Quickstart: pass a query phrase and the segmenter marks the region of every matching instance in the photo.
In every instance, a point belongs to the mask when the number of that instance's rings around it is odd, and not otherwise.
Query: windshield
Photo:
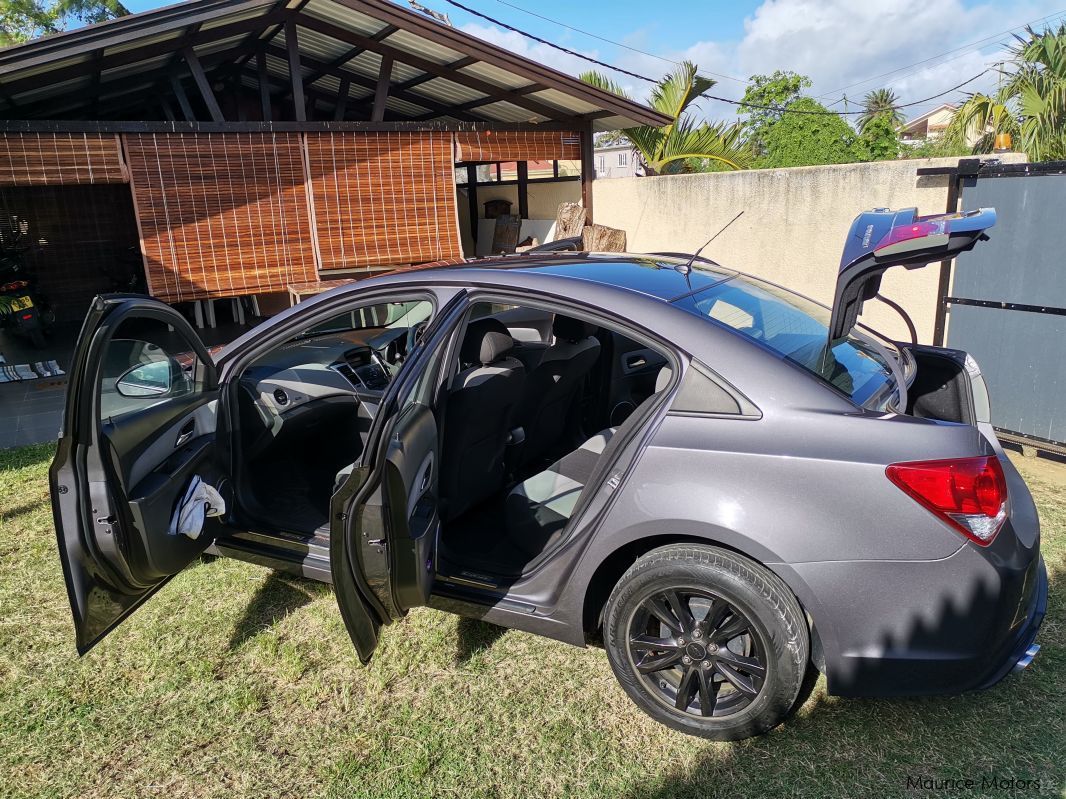
[[[882,411],[895,394],[895,377],[884,347],[861,335],[852,333],[827,345],[830,310],[814,302],[781,288],[753,278],[736,277],[675,301],[678,305],[695,314],[705,316],[758,342],[817,376],[848,396],[858,405]]]

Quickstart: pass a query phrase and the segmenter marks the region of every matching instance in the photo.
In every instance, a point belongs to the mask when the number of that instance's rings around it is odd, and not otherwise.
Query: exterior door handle
[[[176,439],[174,447],[179,448],[191,440],[195,432],[195,420],[190,420],[180,430]]]

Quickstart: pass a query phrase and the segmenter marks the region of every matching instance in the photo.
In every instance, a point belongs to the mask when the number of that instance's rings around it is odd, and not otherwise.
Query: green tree
[[[777,70],[770,75],[751,75],[737,113],[745,116],[744,127],[746,140],[758,155],[766,152],[766,133],[782,116],[782,112],[775,109],[784,109],[801,97],[802,90],[812,85],[810,78],[790,71]]]
[[[901,146],[898,133],[898,127],[887,114],[878,114],[869,119],[861,130],[857,140],[857,153],[863,161],[870,161],[891,160],[899,157]]]
[[[859,117],[858,127],[861,134],[872,121],[879,119],[884,119],[894,128],[899,127],[906,120],[898,107],[899,103],[897,95],[891,90],[886,88],[880,88],[867,93],[863,102],[864,113]]]
[[[128,9],[118,0],[0,0],[0,46],[7,46],[83,24],[90,24],[129,14]]]
[[[650,105],[672,121],[662,128],[643,126],[621,131],[638,152],[648,175],[690,171],[694,158],[718,162],[731,169],[746,169],[752,161],[749,148],[740,141],[741,125],[696,123],[686,112],[697,97],[715,85],[715,80],[698,75],[696,65],[686,61],[660,81],[652,91]],[[599,72],[586,72],[579,77],[589,84],[625,97],[627,93],[618,85]]]
[[[1001,68],[1000,88],[993,94],[978,93],[971,95],[956,113],[947,134],[957,142],[977,140],[973,152],[989,152],[993,149],[995,134],[1005,133],[1013,136],[1015,148],[1025,152],[1033,161],[1066,160],[1066,23],[1061,23],[1057,29],[1049,29],[1039,34],[1028,28],[1027,37],[1016,36],[1017,42],[1009,48],[1009,59]]]
[[[900,153],[900,158],[922,158],[961,157],[971,154],[971,148],[950,136],[940,136],[932,138],[928,138],[916,144],[901,144]]]
[[[845,163],[859,160],[860,153],[855,132],[839,115],[827,112],[826,108],[809,97],[802,97],[788,104],[788,112],[784,114],[765,131],[765,152],[759,159],[757,165],[763,168],[772,168]]]

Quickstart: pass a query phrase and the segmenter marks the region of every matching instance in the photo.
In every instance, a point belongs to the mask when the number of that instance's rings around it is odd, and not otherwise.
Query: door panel
[[[412,404],[407,407],[397,422],[388,447],[383,476],[390,536],[392,545],[393,587],[395,600],[402,611],[428,603],[432,582],[435,543],[440,523],[438,514],[437,467],[439,460],[438,430],[433,409],[422,404]]]
[[[83,328],[72,362],[63,431],[49,475],[58,541],[74,619],[78,651],[83,654],[178,571],[194,560],[213,538],[207,530],[197,539],[169,534],[170,520],[193,474],[213,483],[214,408],[218,391],[213,363],[194,331],[176,311],[152,299],[115,295],[96,299]]]
[[[436,540],[439,526],[437,492],[440,439],[437,408],[447,364],[455,362],[455,333],[468,305],[465,292],[461,292],[439,311],[390,385],[370,433],[362,459],[332,499],[331,564],[334,584],[345,623],[362,660],[368,661],[376,647],[380,625],[402,617],[410,607],[428,604],[434,573]]]

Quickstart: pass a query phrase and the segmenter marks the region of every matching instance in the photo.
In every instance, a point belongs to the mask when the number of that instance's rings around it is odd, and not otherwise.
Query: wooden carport
[[[658,113],[384,0],[197,0],[44,38],[0,51],[0,204],[43,186],[128,186],[150,293],[172,302],[283,290],[287,284],[361,270],[460,256],[455,174],[475,177],[477,165],[516,162],[519,212],[528,209],[526,161],[536,160],[557,162],[580,161],[581,199],[592,221],[592,138],[595,131],[666,123]],[[477,179],[467,185],[468,201],[476,208]]]

